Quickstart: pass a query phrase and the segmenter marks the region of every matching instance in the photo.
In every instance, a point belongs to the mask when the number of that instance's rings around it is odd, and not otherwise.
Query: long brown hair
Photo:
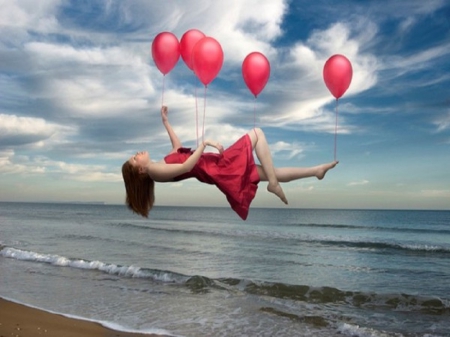
[[[133,166],[127,161],[122,165],[122,173],[125,185],[126,193],[126,204],[129,209],[138,214],[144,217],[148,217],[149,212],[153,206],[155,198],[154,193],[154,181],[145,173],[140,173],[138,168]]]

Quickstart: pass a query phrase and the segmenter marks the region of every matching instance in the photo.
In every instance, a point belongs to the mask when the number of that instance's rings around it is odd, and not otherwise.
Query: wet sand
[[[133,333],[117,331],[107,328],[98,323],[71,318],[29,307],[0,298],[0,337],[33,337],[37,336],[54,337],[156,337],[162,335]]]

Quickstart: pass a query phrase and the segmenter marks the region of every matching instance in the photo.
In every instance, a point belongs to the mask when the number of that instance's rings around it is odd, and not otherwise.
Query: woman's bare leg
[[[339,163],[336,161],[311,167],[294,167],[276,168],[274,169],[278,182],[288,182],[299,179],[311,177],[315,177],[320,180],[323,179],[327,171],[335,167]],[[257,165],[259,175],[261,181],[269,181],[265,173],[265,172],[261,166]]]
[[[272,193],[276,194],[285,204],[289,204],[282,189],[278,181],[276,172],[274,167],[269,147],[267,141],[263,132],[260,128],[255,128],[248,133],[251,140],[253,149],[254,149],[259,160],[262,166],[258,166],[258,173],[263,174],[264,180],[268,182],[267,190]]]

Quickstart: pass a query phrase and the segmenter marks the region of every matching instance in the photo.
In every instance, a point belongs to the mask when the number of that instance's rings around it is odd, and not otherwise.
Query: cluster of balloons
[[[160,32],[154,39],[152,45],[152,56],[155,63],[160,72],[164,75],[168,74],[175,66],[181,57],[188,68],[192,70],[202,83],[206,86],[213,81],[220,71],[223,64],[224,57],[222,48],[218,41],[211,37],[208,37],[200,31],[196,29],[192,29],[185,32],[180,40],[171,32]],[[250,91],[256,96],[261,92],[267,83],[270,75],[270,65],[266,57],[262,54],[258,52],[253,52],[246,57],[242,65],[242,74],[245,82]]]
[[[223,63],[223,51],[220,44],[213,37],[206,37],[200,30],[192,29],[185,33],[179,42],[174,33],[164,32],[158,34],[153,41],[152,46],[152,57],[157,67],[163,75],[169,73],[175,66],[179,59],[180,55],[189,69],[193,70],[195,74],[206,87],[219,73]]]
[[[153,41],[152,46],[152,57],[157,67],[164,76],[173,69],[181,56],[184,62],[194,73],[205,86],[211,83],[219,73],[223,64],[224,57],[222,48],[218,41],[211,37],[207,37],[204,33],[196,29],[192,29],[185,32],[179,42],[177,38],[173,33],[167,32],[162,32],[157,35]],[[352,75],[352,67],[350,61],[343,55],[336,54],[332,56],[326,61],[323,71],[323,78],[327,87],[334,97],[338,99],[345,93],[351,83]],[[267,58],[261,52],[252,52],[246,56],[242,64],[242,75],[245,83],[252,94],[256,97],[264,88],[267,83],[270,76],[270,64]]]

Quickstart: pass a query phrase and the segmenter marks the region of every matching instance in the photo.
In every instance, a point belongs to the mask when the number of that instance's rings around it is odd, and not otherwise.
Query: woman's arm
[[[180,164],[166,164],[165,162],[161,162],[153,163],[147,168],[147,172],[152,179],[158,182],[166,182],[173,181],[174,178],[180,175],[188,172],[192,170],[200,158],[207,145],[217,148],[221,154],[223,150],[222,146],[218,143],[207,140],[201,144],[184,163]]]
[[[178,151],[176,150],[182,146],[182,145],[178,137],[175,133],[172,127],[169,122],[168,117],[168,110],[167,106],[162,106],[161,111],[161,115],[163,124],[165,127],[170,139],[172,145],[172,149],[170,153]]]

